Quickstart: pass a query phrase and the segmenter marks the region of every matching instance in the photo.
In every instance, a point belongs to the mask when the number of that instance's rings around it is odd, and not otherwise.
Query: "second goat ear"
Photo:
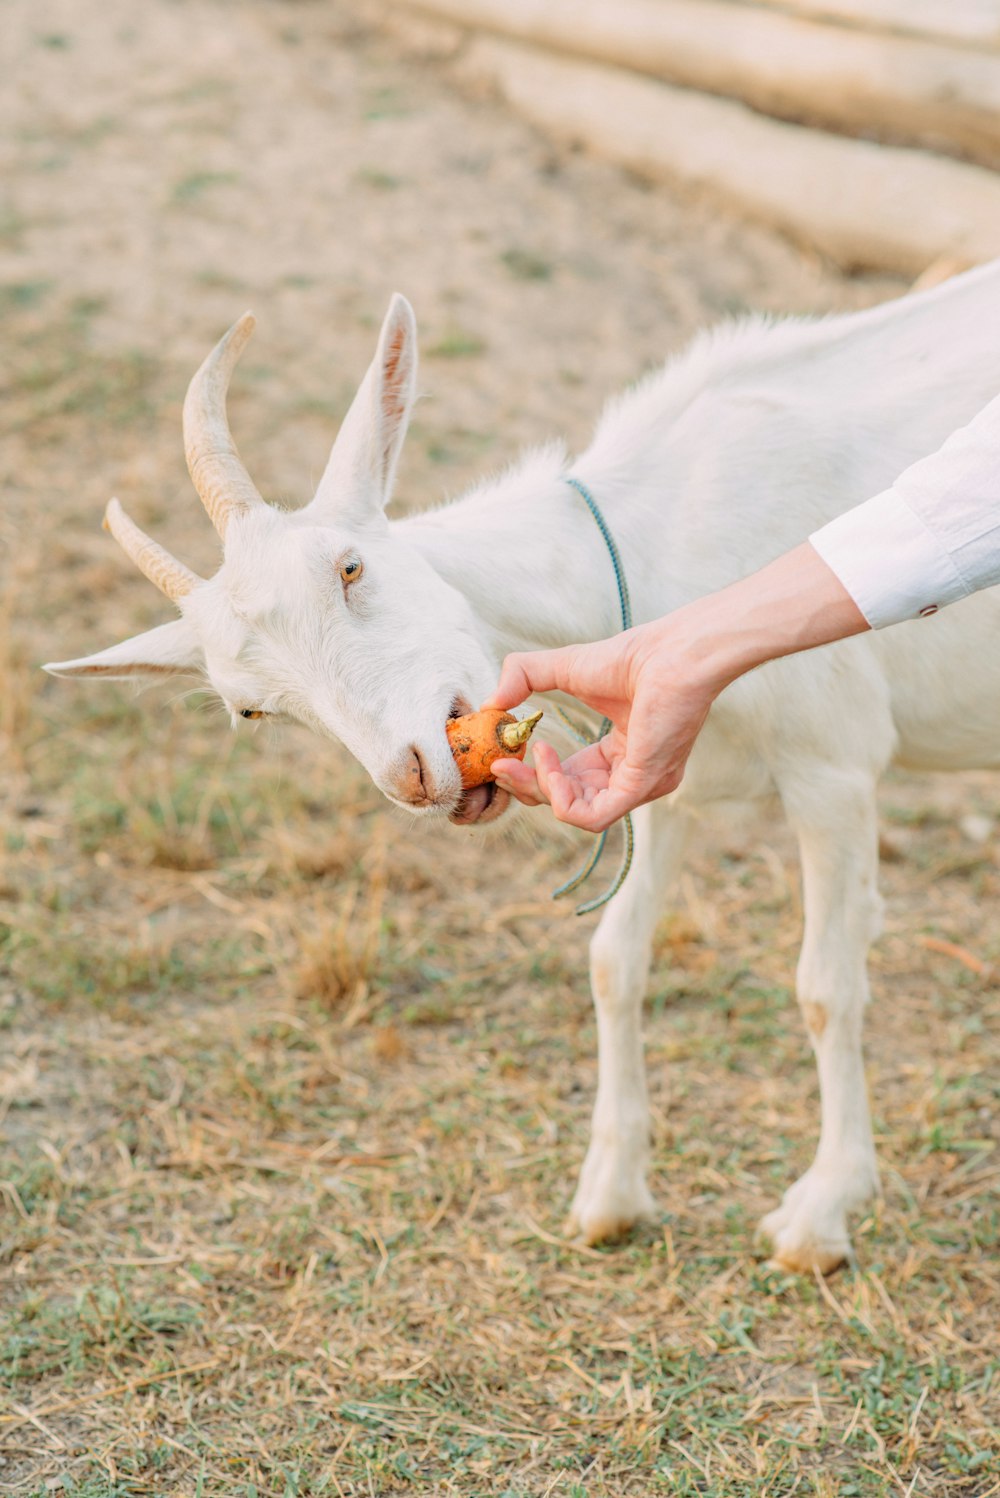
[[[359,524],[381,512],[390,498],[416,392],[417,366],[417,333],[414,313],[405,296],[394,294],[383,324],[375,355],[339,431],[311,507],[324,521]]]
[[[394,293],[381,332],[373,370],[377,372],[375,395],[376,407],[375,417],[379,435],[376,458],[379,467],[384,504],[391,495],[399,458],[408,427],[416,390],[417,362],[417,333],[415,316],[409,301],[399,293]]]

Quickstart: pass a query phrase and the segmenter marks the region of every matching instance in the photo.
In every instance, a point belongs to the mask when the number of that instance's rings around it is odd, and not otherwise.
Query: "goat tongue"
[[[466,789],[456,809],[451,815],[452,822],[458,824],[470,824],[476,822],[493,800],[495,787],[492,782]]]

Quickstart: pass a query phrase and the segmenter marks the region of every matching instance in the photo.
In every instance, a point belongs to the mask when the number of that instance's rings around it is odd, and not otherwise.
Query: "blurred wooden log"
[[[1000,53],[978,52],[921,39],[865,32],[725,0],[399,0],[405,6],[568,54],[615,64],[673,82],[739,98],[765,113],[854,133],[878,133],[894,142],[914,142],[957,151],[987,165],[1000,166]]]
[[[763,0],[763,3],[816,19],[833,20],[858,26],[1000,49],[1000,9],[995,0]]]
[[[916,276],[945,254],[974,264],[1000,255],[1000,178],[980,168],[922,153],[836,137],[761,117],[740,104],[661,84],[614,68],[562,58],[519,44],[480,37],[471,43],[459,65],[466,76],[497,88],[506,100],[539,127],[652,178],[671,179],[720,194],[750,214],[818,247],[847,268],[878,268]]]

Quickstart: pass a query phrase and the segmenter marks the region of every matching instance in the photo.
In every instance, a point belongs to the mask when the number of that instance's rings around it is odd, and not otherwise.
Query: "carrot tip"
[[[543,715],[542,710],[515,723],[505,724],[498,729],[498,738],[505,748],[512,751],[526,743]]]

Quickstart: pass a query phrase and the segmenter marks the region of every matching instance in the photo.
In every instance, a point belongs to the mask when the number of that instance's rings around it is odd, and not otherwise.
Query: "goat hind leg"
[[[590,1243],[613,1239],[656,1211],[647,1183],[649,1159],[649,1113],[642,1039],[642,1009],[651,958],[653,933],[668,889],[679,868],[687,825],[687,816],[663,801],[635,812],[635,859],[624,887],[607,906],[592,939],[590,953],[591,984],[597,1019],[598,1051],[598,1083],[590,1142],[565,1231]]]
[[[808,793],[798,797],[794,789],[783,788],[786,809],[800,840],[806,929],[797,974],[797,995],[817,1061],[821,1107],[820,1139],[813,1165],[786,1193],[781,1205],[763,1219],[762,1228],[773,1240],[775,1262],[792,1271],[829,1273],[850,1256],[847,1213],[865,1203],[879,1188],[862,1059],[862,1016],[869,996],[866,963],[868,944],[878,933],[882,905],[877,892],[877,828],[874,784],[867,776],[830,772],[810,779]]]

